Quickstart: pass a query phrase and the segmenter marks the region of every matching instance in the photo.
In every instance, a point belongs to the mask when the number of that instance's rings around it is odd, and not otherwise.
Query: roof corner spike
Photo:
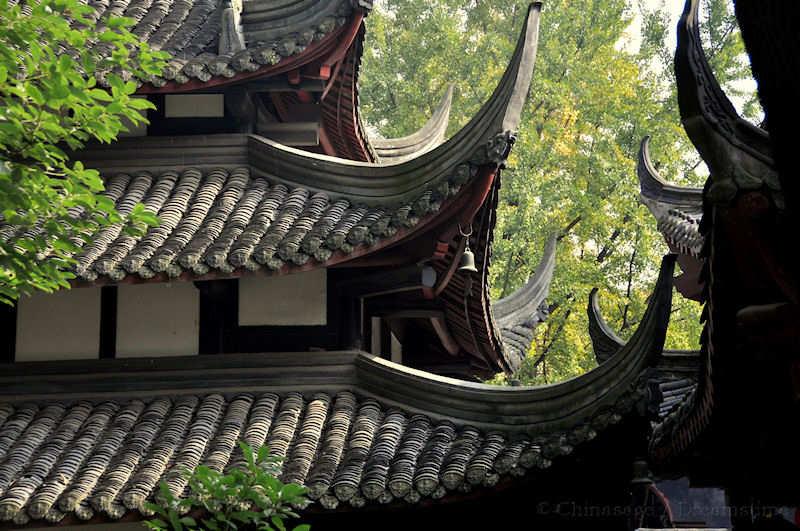
[[[621,348],[619,352],[644,349],[648,352],[643,353],[652,367],[662,356],[671,312],[673,289],[673,277],[677,254],[668,254],[663,257],[657,281],[646,310],[636,330],[628,342]]]
[[[516,132],[518,128],[522,111],[528,94],[531,83],[538,47],[540,17],[542,6],[541,1],[530,4],[518,47],[521,47],[520,58],[512,91],[501,126],[501,132]]]
[[[677,46],[675,54],[675,68],[679,107],[683,125],[689,137],[707,164],[714,180],[730,178],[732,174],[752,176],[760,176],[774,171],[774,167],[768,133],[762,129],[741,118],[715,78],[702,46],[698,16],[699,0],[687,0],[677,30]]]
[[[543,255],[536,269],[524,285],[510,295],[499,300],[492,304],[492,313],[495,321],[500,329],[506,356],[513,355],[512,361],[519,362],[525,357],[531,345],[535,328],[547,318],[549,312],[546,303],[555,267],[557,239],[556,235],[551,235],[546,244]]]
[[[625,342],[615,333],[602,316],[599,305],[598,294],[598,288],[593,288],[589,296],[589,301],[587,306],[588,322],[588,329],[596,360],[598,365],[605,362],[624,346]]]
[[[685,207],[695,209],[699,211],[702,209],[702,188],[678,186],[667,182],[660,174],[652,162],[649,149],[650,136],[645,136],[642,141],[638,155],[637,172],[640,184],[640,190],[643,198],[660,201],[675,207]]]
[[[243,7],[242,0],[225,0],[221,14],[221,22],[218,55],[232,55],[245,49],[245,42],[240,20]]]
[[[442,97],[427,122],[417,131],[407,136],[387,139],[378,138],[370,140],[379,158],[382,163],[397,162],[410,159],[434,149],[444,141],[449,121],[454,85],[449,83]]]

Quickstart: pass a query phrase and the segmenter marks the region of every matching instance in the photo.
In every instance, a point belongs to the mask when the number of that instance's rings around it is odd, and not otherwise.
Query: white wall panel
[[[97,359],[99,347],[100,317],[100,288],[76,288],[69,290],[64,290],[49,294],[40,293],[21,298],[18,304],[15,361],[33,361],[83,359]]]
[[[180,95],[165,95],[165,103],[164,114],[166,118],[205,117],[224,117],[224,95],[220,94],[182,94]]]
[[[190,355],[197,354],[199,341],[199,292],[192,282],[177,282],[167,284],[161,283],[119,286],[118,297],[116,352],[116,358]]]
[[[239,280],[239,326],[292,326],[327,325],[327,281],[325,268],[290,275],[266,277],[244,277]]]

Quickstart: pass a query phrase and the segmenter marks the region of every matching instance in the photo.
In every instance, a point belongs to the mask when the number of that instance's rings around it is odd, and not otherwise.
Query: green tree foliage
[[[651,214],[639,201],[635,166],[639,143],[645,134],[653,137],[651,150],[665,178],[697,185],[705,179],[696,154],[681,128],[671,64],[674,42],[665,42],[671,21],[664,5],[653,10],[624,0],[549,0],[544,7],[536,68],[517,143],[503,177],[491,275],[493,296],[506,296],[525,281],[539,261],[548,234],[561,234],[556,270],[549,300],[552,312],[547,323],[539,327],[535,343],[518,377],[525,382],[552,382],[579,374],[595,365],[587,330],[586,305],[590,288],[598,286],[605,318],[624,337],[630,336],[642,315],[662,256],[668,251]],[[462,126],[489,96],[506,65],[528,7],[525,1],[489,2],[476,0],[386,0],[368,20],[368,48],[365,52],[360,88],[364,117],[387,137],[407,134],[424,123],[449,82],[456,82],[456,97],[451,116],[450,133]],[[749,74],[729,1],[711,0],[704,28],[716,73],[727,87]],[[676,296],[666,347],[697,348],[700,332],[698,304]],[[637,12],[641,21],[641,35],[630,35]],[[755,110],[752,97],[747,107],[751,116]],[[639,47],[624,44],[640,37]]]
[[[147,528],[156,531],[193,531],[198,529],[220,531],[243,529],[256,529],[260,531],[285,531],[287,520],[298,518],[293,508],[302,508],[308,505],[305,488],[296,484],[284,484],[278,478],[280,471],[280,458],[270,455],[268,447],[262,446],[257,452],[240,440],[239,445],[245,459],[245,467],[236,468],[225,474],[201,465],[194,470],[182,471],[188,480],[188,495],[181,497],[176,496],[165,483],[161,482],[158,503],[147,503],[146,507],[155,514],[157,518],[144,522]],[[304,524],[294,527],[292,531],[309,531],[310,525]],[[189,514],[199,512],[200,524]]]
[[[67,152],[81,147],[88,141],[110,142],[126,129],[125,122],[136,124],[145,120],[140,112],[153,106],[145,100],[132,98],[138,84],[129,79],[159,73],[165,54],[152,51],[127,29],[134,22],[130,19],[106,16],[98,23],[94,21],[94,9],[77,0],[41,0],[19,3],[0,0],[0,118],[0,291],[0,301],[9,303],[24,294],[37,290],[49,291],[68,286],[73,258],[87,236],[104,224],[128,222],[127,231],[140,231],[147,224],[157,224],[155,216],[138,205],[125,220],[115,209],[113,202],[102,194],[103,183],[97,172],[69,159]]]

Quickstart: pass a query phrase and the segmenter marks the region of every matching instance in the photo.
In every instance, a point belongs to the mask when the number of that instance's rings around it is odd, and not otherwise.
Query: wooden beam
[[[290,84],[286,77],[261,79],[248,82],[244,86],[248,92],[256,93],[271,92],[283,92],[304,91],[312,93],[321,93],[325,87],[324,81],[312,79],[303,78],[299,84]]]
[[[449,330],[444,314],[440,314],[442,315],[429,317],[431,324],[446,351],[453,356],[457,355],[460,351],[460,347],[458,343],[452,335]]]
[[[407,267],[390,269],[369,275],[362,276],[348,281],[342,282],[339,286],[340,292],[351,297],[372,297],[380,295],[431,288],[436,282],[436,272],[431,266],[412,265]]]
[[[370,326],[371,331],[370,342],[370,353],[376,355],[380,355],[381,351],[381,342],[382,338],[381,335],[382,321],[380,317],[373,316],[371,317]]]
[[[319,122],[288,122],[284,123],[276,122],[271,122],[260,125],[259,130],[259,134],[282,144],[289,146],[316,146],[320,144],[320,139],[319,130],[320,126]]]
[[[444,312],[440,310],[426,309],[401,309],[403,310],[391,311],[384,314],[386,319],[394,322],[405,319],[417,319],[428,320],[430,323],[445,350],[452,355],[457,355],[460,351],[460,347],[448,328],[446,318]]]

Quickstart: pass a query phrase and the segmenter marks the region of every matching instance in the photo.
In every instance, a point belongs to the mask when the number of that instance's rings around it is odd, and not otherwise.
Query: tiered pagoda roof
[[[472,120],[445,142],[451,88],[421,131],[400,139],[368,139],[358,117],[356,82],[366,2],[295,0],[243,4],[185,4],[169,9],[158,3],[111,7],[138,19],[136,33],[174,55],[165,76],[144,81],[140,93],[187,91],[247,83],[296,88],[270,96],[277,111],[309,91],[319,96],[322,118],[319,153],[289,147],[254,133],[127,138],[108,146],[90,146],[75,155],[106,178],[106,192],[124,215],[139,201],[162,222],[141,236],[129,236],[118,226],[103,227],[77,254],[76,285],[224,279],[253,274],[278,275],[329,267],[429,267],[434,281],[418,287],[444,317],[448,338],[440,348],[469,359],[476,375],[517,369],[528,351],[535,326],[546,317],[545,301],[555,265],[556,238],[550,239],[535,273],[518,292],[493,304],[489,295],[488,273],[501,170],[510,151],[531,80],[538,36],[539,3],[530,7],[511,61],[495,92]],[[218,470],[238,464],[237,438],[284,457],[283,479],[307,485],[313,498],[325,509],[455,498],[471,490],[535,476],[627,419],[649,419],[642,409],[654,374],[670,365],[663,347],[670,310],[674,257],[666,257],[648,308],[629,342],[606,337],[607,358],[593,370],[565,382],[541,387],[497,387],[437,376],[359,352],[231,354],[184,359],[166,358],[13,364],[0,372],[0,520],[13,522],[117,519],[142,507],[162,479],[177,494],[186,486],[180,470],[204,464]],[[477,272],[462,274],[457,267],[467,245],[473,250]],[[14,227],[0,227],[0,235],[13,235]]]
[[[139,510],[161,480],[177,495],[187,482],[178,470],[203,464],[219,471],[239,463],[235,441],[241,439],[254,446],[268,444],[273,454],[284,457],[282,479],[307,485],[312,497],[325,508],[382,503],[403,504],[455,496],[558,466],[561,460],[637,410],[647,393],[648,368],[659,363],[670,312],[672,259],[666,258],[646,313],[630,341],[604,363],[589,372],[565,382],[541,387],[499,387],[439,377],[359,352],[204,356],[188,364],[182,359],[107,360],[99,367],[83,361],[42,364],[19,363],[0,374],[0,519],[20,524],[39,519],[55,522],[122,517],[128,511]]]
[[[432,250],[428,242],[422,250],[440,258],[435,266],[441,282],[435,288],[449,306],[446,315],[457,343],[480,363],[485,373],[517,367],[524,345],[516,345],[517,353],[505,355],[500,332],[493,328],[486,278],[500,167],[509,153],[531,79],[538,36],[538,7],[530,11],[513,56],[494,93],[480,111],[453,137],[443,142],[453,90],[449,88],[430,120],[419,132],[401,139],[374,141],[379,162],[346,160],[289,147],[254,134],[126,138],[111,145],[91,145],[76,155],[88,165],[99,170],[107,181],[106,194],[124,215],[139,202],[161,218],[161,225],[136,238],[124,233],[120,224],[102,229],[87,245],[76,255],[78,283],[107,283],[228,278],[256,272],[280,274],[348,263],[422,239],[438,241]],[[463,249],[458,227],[474,224],[473,246],[480,269],[481,294],[464,307],[465,283],[453,272]],[[528,315],[515,314],[521,324],[535,322],[540,300]],[[424,259],[411,253],[407,259]]]

